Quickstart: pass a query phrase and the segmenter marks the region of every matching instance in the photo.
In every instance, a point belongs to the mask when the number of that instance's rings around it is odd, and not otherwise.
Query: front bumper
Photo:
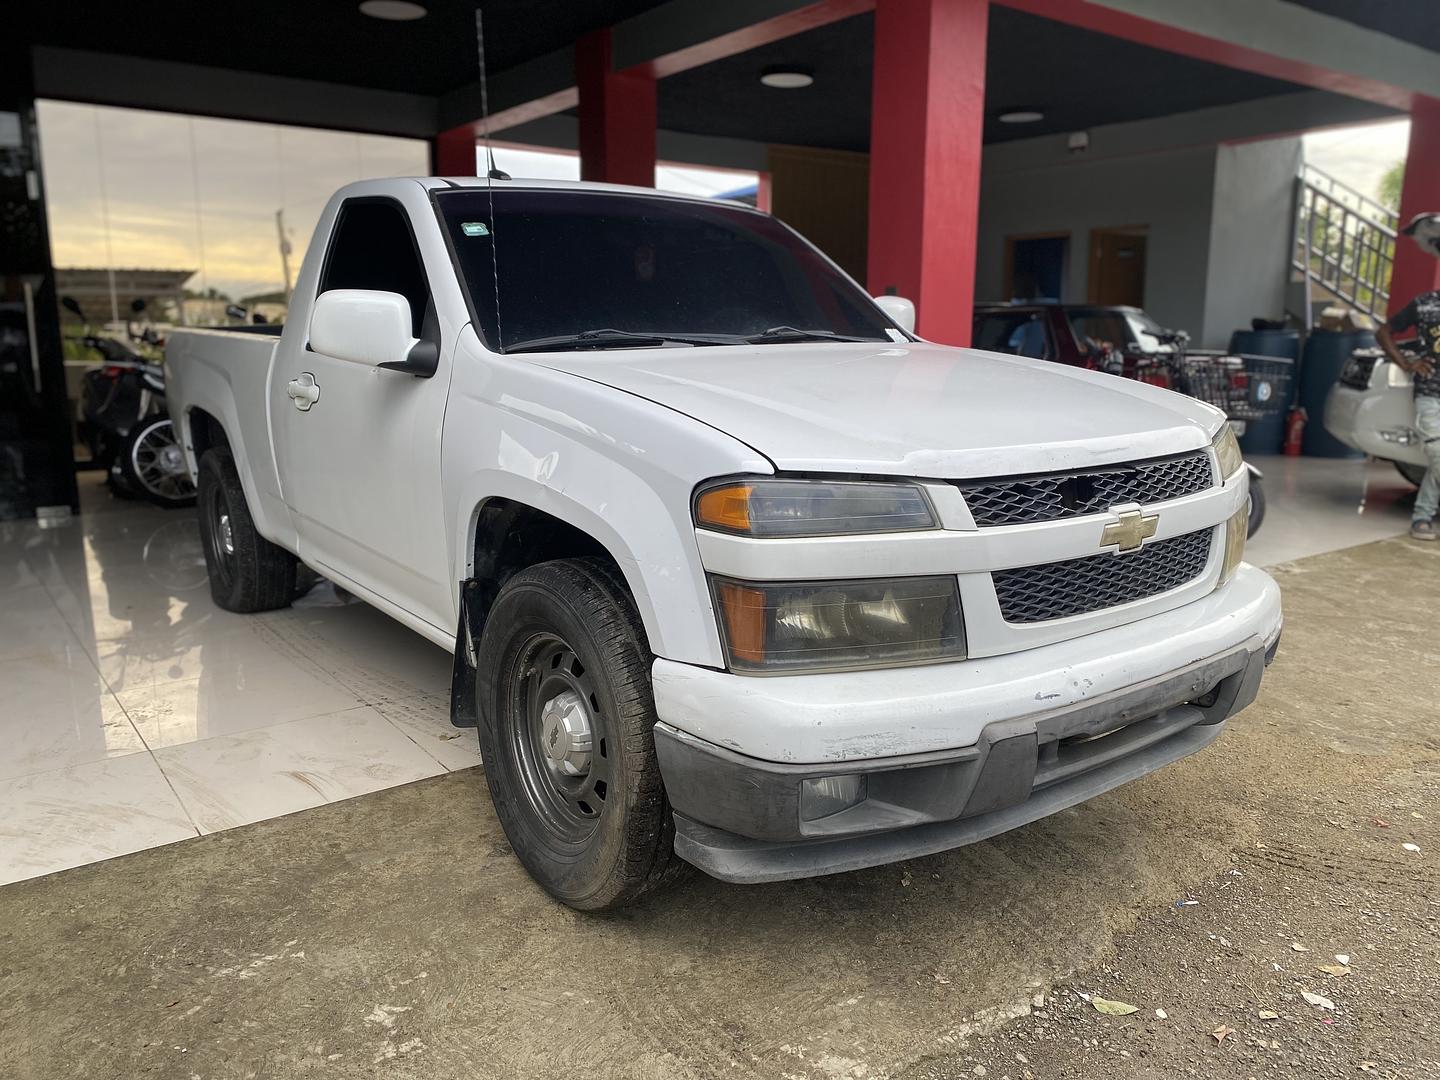
[[[1327,398],[1323,420],[1324,430],[1349,447],[1380,459],[1424,466],[1427,462],[1422,437],[1413,428],[1413,391],[1408,387],[1373,388],[1365,391],[1337,384]],[[1394,442],[1394,435],[1407,432],[1407,442]],[[1387,439],[1381,431],[1390,433],[1392,437]]]
[[[1027,654],[1033,680],[1010,714],[976,723],[975,699],[893,697],[889,730],[919,727],[939,708],[951,733],[972,732],[946,748],[798,761],[760,759],[680,727],[668,693],[657,693],[661,722],[654,728],[657,754],[676,820],[676,853],[718,879],[739,882],[760,882],[835,873],[920,856],[972,843],[1072,806],[1201,749],[1219,736],[1225,720],[1254,700],[1265,667],[1278,646],[1280,626],[1278,591],[1265,574],[1248,567],[1223,591],[1224,611],[1205,610],[1221,624],[1207,640],[1215,649],[1175,654],[1194,645],[1182,634],[1169,642],[1171,663],[1148,675],[1096,687],[1084,664],[1072,667],[1072,693],[1045,693],[1046,648]],[[809,779],[864,776],[864,795],[855,805],[817,820],[804,820],[801,787]],[[713,710],[770,710],[777,696],[765,691],[775,680],[724,677],[735,698],[710,697]],[[1091,636],[1091,649],[1111,670],[1136,672],[1140,657],[1103,652],[1118,631]],[[1027,659],[1022,655],[974,662],[981,667]],[[1151,625],[1148,632],[1161,638],[1178,627]],[[1180,611],[1140,623],[1179,622]],[[964,663],[914,671],[960,671]],[[807,723],[824,713],[804,711]]]

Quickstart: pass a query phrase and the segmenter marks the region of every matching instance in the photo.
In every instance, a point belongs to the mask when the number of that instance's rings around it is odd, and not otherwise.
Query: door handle
[[[301,411],[309,411],[314,404],[320,399],[320,389],[312,373],[306,372],[288,382],[286,391],[297,409]]]

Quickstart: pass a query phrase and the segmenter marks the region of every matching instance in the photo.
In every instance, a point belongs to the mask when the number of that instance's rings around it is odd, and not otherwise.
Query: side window
[[[1044,359],[1049,355],[1048,335],[1043,314],[1022,311],[984,316],[978,323],[974,337],[974,348]]]
[[[1047,354],[1047,331],[1042,316],[1034,316],[1014,329],[1007,342],[1007,351],[1021,356],[1044,359]]]
[[[412,334],[419,338],[430,296],[427,279],[405,213],[399,205],[390,200],[361,198],[347,201],[341,206],[321,276],[319,293],[337,289],[364,289],[398,293],[408,299],[412,320]]]

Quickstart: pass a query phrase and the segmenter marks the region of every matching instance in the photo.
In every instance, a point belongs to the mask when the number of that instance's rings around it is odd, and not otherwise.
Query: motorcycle
[[[71,297],[63,297],[62,305],[86,323],[82,343],[100,354],[101,366],[85,374],[81,395],[81,434],[90,449],[93,461],[107,468],[107,482],[116,494],[125,498],[142,497],[164,507],[183,507],[194,503],[195,493],[173,424],[166,409],[164,367],[127,343],[93,334],[79,304]],[[135,330],[128,317],[125,332],[131,342],[152,350],[163,343],[152,327]],[[142,316],[146,302],[138,299],[131,304],[131,315]]]

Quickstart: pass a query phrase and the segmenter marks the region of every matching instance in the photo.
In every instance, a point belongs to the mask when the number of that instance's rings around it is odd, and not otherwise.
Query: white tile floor
[[[82,478],[84,514],[51,530],[30,522],[0,523],[0,884],[290,813],[479,763],[475,734],[448,724],[450,656],[377,611],[321,585],[289,610],[250,617],[224,613],[210,602],[193,511],[167,511],[111,499],[92,474]],[[1249,548],[1251,561],[1270,564],[1398,534],[1407,527],[1410,490],[1387,465],[1275,457],[1262,461],[1270,507],[1265,526]]]
[[[193,511],[168,511],[111,499],[93,475],[82,476],[82,517],[48,530],[32,522],[0,523],[0,884],[244,824],[479,764],[475,734],[448,724],[449,655],[378,612],[321,584],[290,610],[249,617],[222,612],[210,602]]]

